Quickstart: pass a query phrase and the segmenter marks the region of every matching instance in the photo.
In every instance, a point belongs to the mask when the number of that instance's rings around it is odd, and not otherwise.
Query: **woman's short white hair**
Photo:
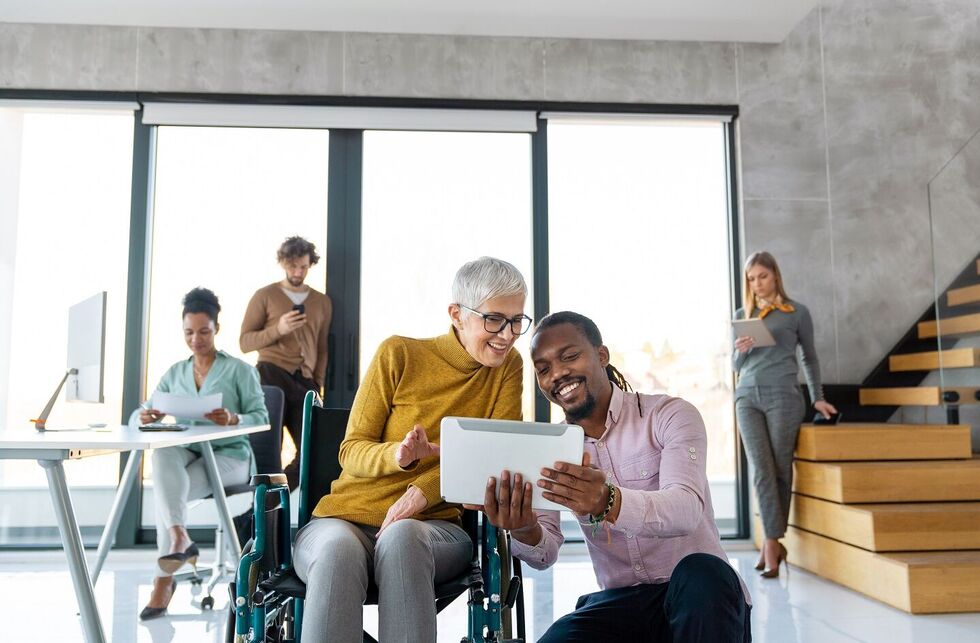
[[[463,265],[456,273],[452,288],[453,303],[459,304],[475,309],[492,298],[520,295],[527,297],[527,288],[524,278],[518,269],[507,261],[485,256]]]

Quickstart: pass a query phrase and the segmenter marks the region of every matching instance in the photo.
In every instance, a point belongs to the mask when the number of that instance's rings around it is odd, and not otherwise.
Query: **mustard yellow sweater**
[[[440,421],[447,416],[507,419],[521,419],[522,360],[516,349],[511,349],[502,366],[493,368],[482,365],[470,356],[450,328],[449,334],[429,339],[416,339],[392,336],[381,344],[356,394],[345,438],[340,447],[341,476],[332,484],[331,493],[321,498],[312,513],[318,517],[335,517],[370,526],[380,526],[390,506],[404,494],[410,485],[417,486],[429,503],[415,518],[426,520],[438,519],[460,521],[459,506],[445,503],[440,496],[439,457],[425,458],[409,470],[401,469],[395,459],[396,448],[416,423],[425,427],[428,440],[440,442]]]

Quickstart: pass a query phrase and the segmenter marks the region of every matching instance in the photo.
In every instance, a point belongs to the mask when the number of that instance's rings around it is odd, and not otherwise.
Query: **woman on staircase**
[[[756,347],[753,337],[739,336],[734,341],[733,366],[738,378],[735,394],[736,417],[753,476],[765,538],[757,568],[765,578],[777,578],[779,565],[786,557],[786,549],[779,541],[785,534],[789,514],[792,484],[792,463],[798,435],[805,411],[805,404],[797,379],[798,369],[802,367],[814,409],[827,418],[838,411],[823,398],[819,364],[815,349],[813,323],[808,309],[798,301],[790,300],[785,291],[777,262],[770,253],[764,251],[751,254],[744,266],[743,299],[745,307],[736,311],[735,319],[760,318],[776,341],[774,346]],[[801,347],[799,363],[797,363],[797,347]]]

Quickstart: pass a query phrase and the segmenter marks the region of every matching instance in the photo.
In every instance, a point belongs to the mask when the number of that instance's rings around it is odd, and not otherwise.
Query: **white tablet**
[[[537,486],[542,467],[552,468],[556,461],[582,463],[584,444],[584,429],[576,425],[448,417],[441,421],[440,438],[441,494],[447,502],[483,505],[487,480],[492,476],[498,480],[498,494],[500,473],[506,468],[512,474],[521,473],[523,478],[533,485],[532,508],[540,510],[563,510],[567,508],[542,498],[542,488]]]
[[[752,337],[755,340],[754,347],[762,347],[773,346],[777,343],[774,338],[764,323],[762,319],[756,318],[740,319],[732,321],[733,330],[736,338],[744,336]]]

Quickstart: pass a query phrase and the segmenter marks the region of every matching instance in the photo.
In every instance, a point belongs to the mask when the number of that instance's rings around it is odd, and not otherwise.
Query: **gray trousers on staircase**
[[[793,457],[806,403],[799,388],[796,384],[788,386],[759,386],[736,389],[736,417],[752,475],[765,537],[777,539],[784,536],[788,521],[792,489]]]

